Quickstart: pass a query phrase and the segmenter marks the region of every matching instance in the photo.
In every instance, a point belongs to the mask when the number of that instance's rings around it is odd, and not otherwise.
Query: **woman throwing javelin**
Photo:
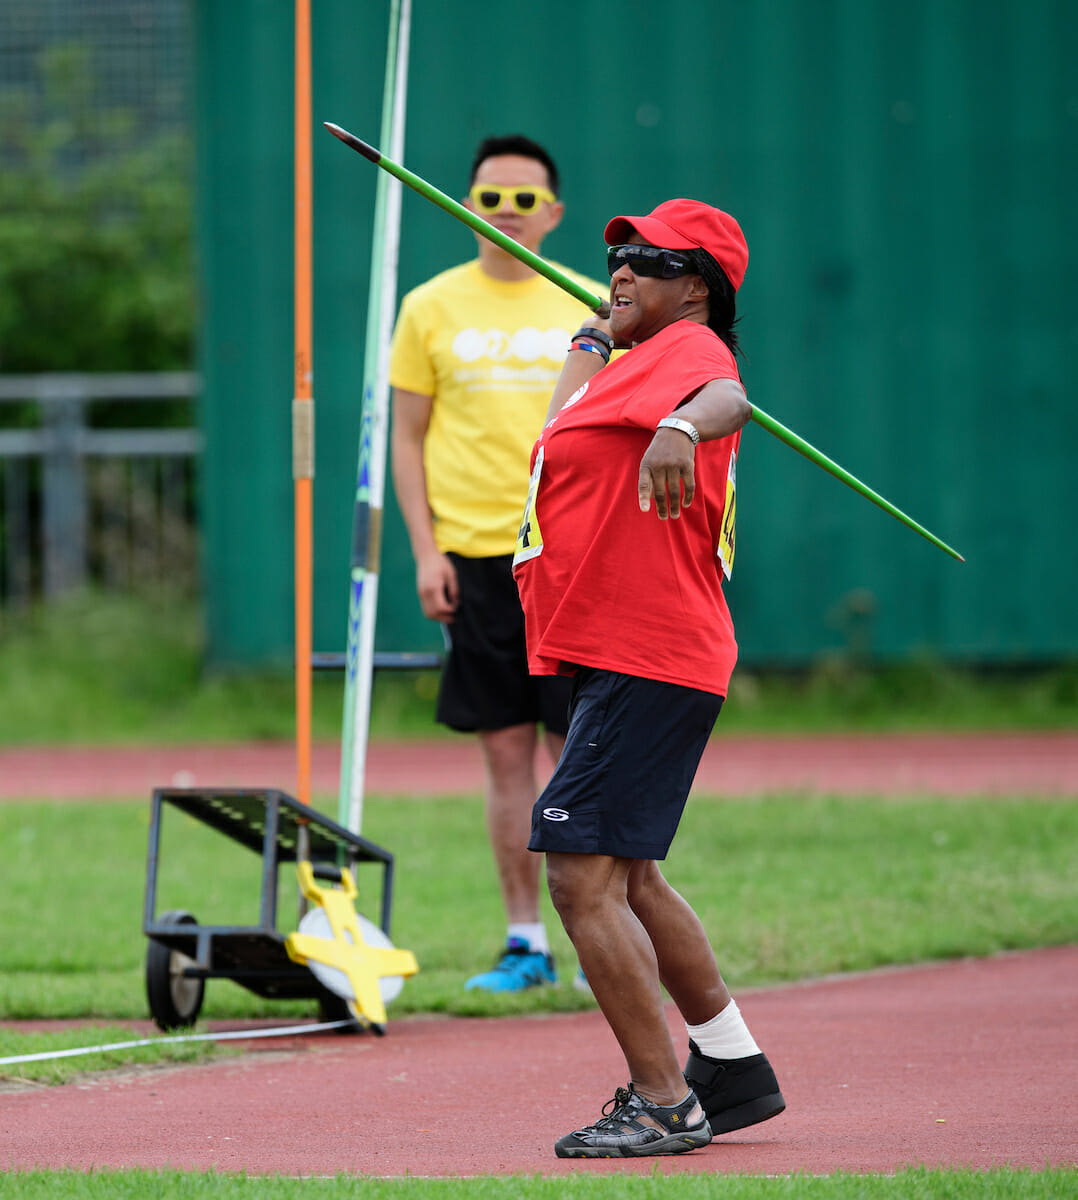
[[[776,1079],[726,988],[700,920],[658,869],[676,831],[696,769],[723,702],[736,657],[736,642],[721,583],[733,563],[736,461],[742,427],[752,414],[735,366],[734,302],[749,256],[740,226],[727,214],[700,202],[674,198],[644,217],[615,217],[605,228],[611,282],[609,322],[592,321],[575,335],[533,455],[531,485],[513,566],[525,613],[530,670],[535,674],[573,675],[569,733],[559,765],[534,808],[530,849],[546,853],[549,891],[596,999],[626,1058],[630,1079],[594,1122],[562,1137],[554,1146],[558,1157],[615,1157],[679,1153],[706,1145],[714,1136],[768,1119],[785,1109]],[[690,1041],[687,1067],[681,1070],[663,1010],[663,984],[686,1022]],[[613,346],[629,350],[608,364]]]

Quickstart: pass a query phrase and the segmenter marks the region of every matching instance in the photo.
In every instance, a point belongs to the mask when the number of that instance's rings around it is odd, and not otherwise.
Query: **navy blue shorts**
[[[567,732],[571,680],[564,676],[531,676],[528,670],[523,613],[512,571],[512,555],[469,559],[452,553],[448,555],[458,574],[459,604],[453,623],[445,627],[448,653],[442,674],[436,710],[436,721],[462,732],[492,731],[527,723],[540,723],[550,732],[563,735]]]
[[[580,668],[574,678],[567,740],[557,768],[534,806],[529,850],[592,854],[639,859],[664,859],[678,827],[694,776],[722,705],[722,696],[685,687],[591,668]]]

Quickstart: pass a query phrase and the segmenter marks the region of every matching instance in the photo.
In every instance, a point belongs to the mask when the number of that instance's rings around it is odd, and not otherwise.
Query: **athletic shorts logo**
[[[542,814],[545,819],[558,822],[566,821],[570,818],[568,813],[565,809],[551,807],[543,810]]]

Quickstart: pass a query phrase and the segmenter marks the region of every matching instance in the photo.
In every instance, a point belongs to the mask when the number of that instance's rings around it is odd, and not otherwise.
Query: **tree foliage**
[[[134,110],[98,104],[91,52],[80,44],[50,46],[39,55],[37,87],[0,88],[0,372],[157,370],[190,368],[193,356],[195,293],[193,277],[190,143],[186,134],[147,131]]]

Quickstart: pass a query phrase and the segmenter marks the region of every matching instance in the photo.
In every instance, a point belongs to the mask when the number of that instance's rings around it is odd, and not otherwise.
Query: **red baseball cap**
[[[652,244],[665,249],[684,250],[700,248],[708,252],[723,269],[736,291],[743,281],[748,259],[748,248],[740,226],[732,216],[705,203],[684,198],[668,200],[659,205],[646,216],[617,216],[610,220],[605,229],[604,238],[608,245],[624,244],[633,230]]]

